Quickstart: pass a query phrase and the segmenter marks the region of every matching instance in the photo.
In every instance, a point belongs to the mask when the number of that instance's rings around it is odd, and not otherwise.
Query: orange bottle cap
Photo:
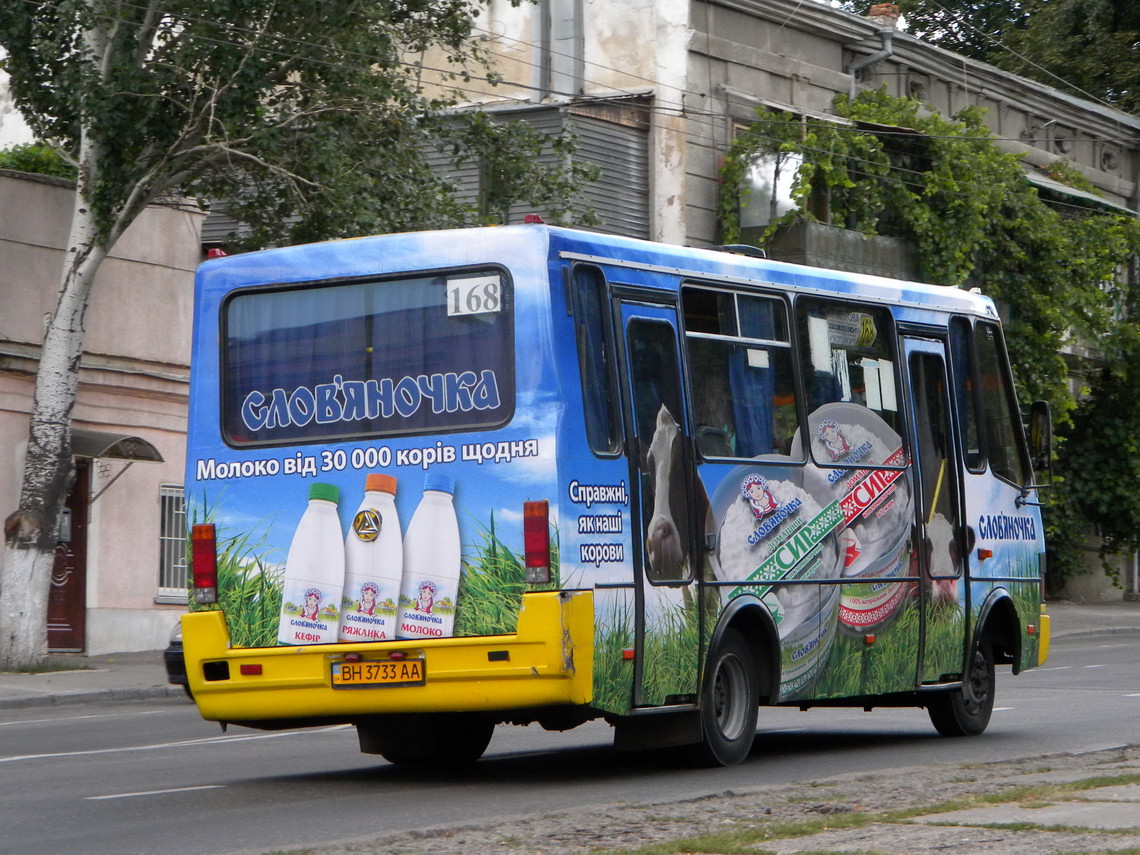
[[[365,492],[385,492],[394,496],[396,494],[397,482],[396,477],[381,473],[370,473],[366,475]]]

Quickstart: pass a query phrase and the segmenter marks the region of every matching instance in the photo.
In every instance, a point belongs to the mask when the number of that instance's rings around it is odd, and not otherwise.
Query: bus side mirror
[[[1038,483],[1048,482],[1051,469],[1053,439],[1051,409],[1048,401],[1038,400],[1031,405],[1028,432],[1029,449],[1034,473],[1043,476],[1037,479]]]

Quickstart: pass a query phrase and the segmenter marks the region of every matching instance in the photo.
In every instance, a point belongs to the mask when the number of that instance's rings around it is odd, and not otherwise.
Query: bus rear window
[[[500,270],[458,271],[411,278],[238,292],[223,307],[222,421],[226,441],[236,446],[479,429],[505,424],[513,410],[513,332],[510,282]]]

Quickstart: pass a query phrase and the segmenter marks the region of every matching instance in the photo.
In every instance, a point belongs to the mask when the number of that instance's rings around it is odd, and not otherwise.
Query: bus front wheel
[[[705,764],[727,766],[739,764],[748,756],[755,736],[759,698],[758,667],[754,652],[743,636],[735,630],[729,629],[725,634],[720,644],[709,660],[701,696],[701,719],[703,740],[697,748],[697,759]]]
[[[445,768],[458,768],[475,762],[483,755],[493,734],[494,724],[490,719],[480,715],[466,714],[426,714],[414,715],[385,716],[382,721],[357,724],[361,752],[371,754],[379,754],[394,765]]]
[[[993,710],[996,682],[992,646],[983,638],[974,647],[962,687],[940,693],[929,700],[928,713],[934,726],[941,735],[950,737],[979,735],[986,729]]]

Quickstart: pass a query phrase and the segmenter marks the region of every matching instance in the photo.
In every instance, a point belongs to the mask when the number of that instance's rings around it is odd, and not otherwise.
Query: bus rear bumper
[[[184,651],[189,688],[204,719],[225,722],[278,722],[314,720],[351,721],[361,716],[391,713],[494,711],[535,707],[588,704],[592,698],[593,636],[593,596],[591,591],[525,593],[515,634],[493,636],[262,648],[231,648],[223,612],[195,612],[182,617]],[[422,660],[423,683],[333,687],[333,665],[353,661],[399,664]]]

